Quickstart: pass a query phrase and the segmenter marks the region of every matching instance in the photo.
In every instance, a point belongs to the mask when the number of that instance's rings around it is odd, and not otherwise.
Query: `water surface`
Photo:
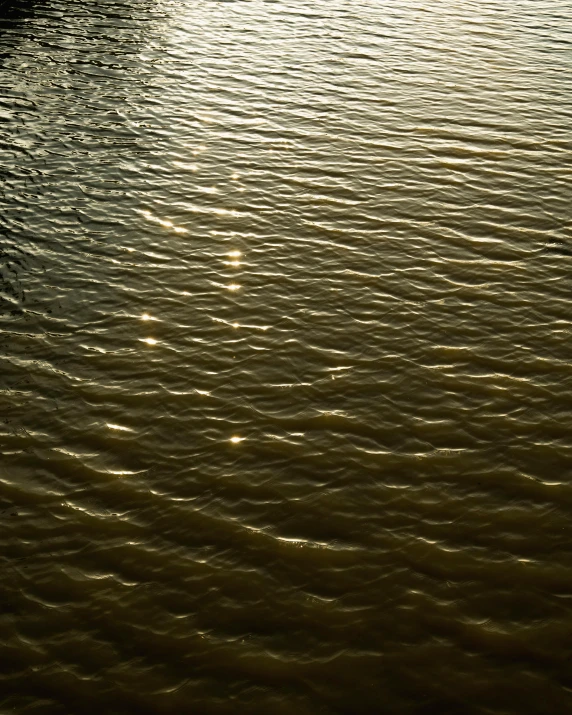
[[[0,228],[0,707],[3,713],[146,713],[377,714],[565,713],[572,709],[571,448],[570,275],[572,256],[572,5],[551,0],[410,2],[350,1],[48,0],[32,3],[5,2],[0,9]]]

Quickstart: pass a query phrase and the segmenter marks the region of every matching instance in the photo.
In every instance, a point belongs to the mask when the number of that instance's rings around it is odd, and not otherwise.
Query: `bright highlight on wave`
[[[233,260],[225,261],[225,265],[229,265],[235,267],[240,266],[240,258],[242,254],[240,250],[231,250],[226,255]]]
[[[143,342],[144,342],[150,345],[155,345],[159,342],[155,339],[153,338],[141,338],[140,341]]]
[[[194,164],[188,164],[178,161],[173,161],[173,165],[183,169],[193,171],[197,171],[198,169],[198,165]]]
[[[212,320],[216,322],[222,323],[231,327],[236,328],[243,328],[255,330],[265,331],[269,330],[272,326],[266,325],[255,325],[246,323],[230,322],[220,318],[213,317]]]
[[[132,432],[133,430],[129,428],[116,424],[110,423],[106,423],[106,426],[110,429],[119,431]]]
[[[159,224],[167,228],[170,228],[177,233],[186,233],[189,231],[182,227],[175,226],[172,221],[160,219],[160,218],[153,215],[150,211],[146,210],[138,210],[142,215],[149,220]]]
[[[245,438],[237,436],[233,436],[230,438],[230,442],[235,444],[238,443],[242,441],[244,441]]]

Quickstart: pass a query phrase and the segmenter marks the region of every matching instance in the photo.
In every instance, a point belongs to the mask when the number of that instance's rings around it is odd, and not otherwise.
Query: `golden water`
[[[216,2],[203,0],[51,0],[25,4],[9,1],[0,7],[0,229],[0,713],[368,715],[562,714],[572,711],[571,393],[570,295],[572,260],[572,5],[566,0],[505,0]]]

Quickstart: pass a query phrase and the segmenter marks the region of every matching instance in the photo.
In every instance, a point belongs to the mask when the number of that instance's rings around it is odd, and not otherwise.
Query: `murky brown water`
[[[2,169],[0,261],[0,713],[363,715],[572,713],[572,439],[570,304],[572,257],[572,4],[548,0],[506,0],[211,2],[195,0],[49,0],[32,4],[4,3],[0,11],[0,158]]]

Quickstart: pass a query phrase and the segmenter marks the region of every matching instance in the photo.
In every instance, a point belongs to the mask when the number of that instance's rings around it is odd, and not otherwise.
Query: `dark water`
[[[572,385],[570,315],[572,256],[572,3],[549,0],[248,2],[186,0],[50,0],[2,4],[0,30],[0,260],[0,713],[80,713],[429,714],[572,713]]]

